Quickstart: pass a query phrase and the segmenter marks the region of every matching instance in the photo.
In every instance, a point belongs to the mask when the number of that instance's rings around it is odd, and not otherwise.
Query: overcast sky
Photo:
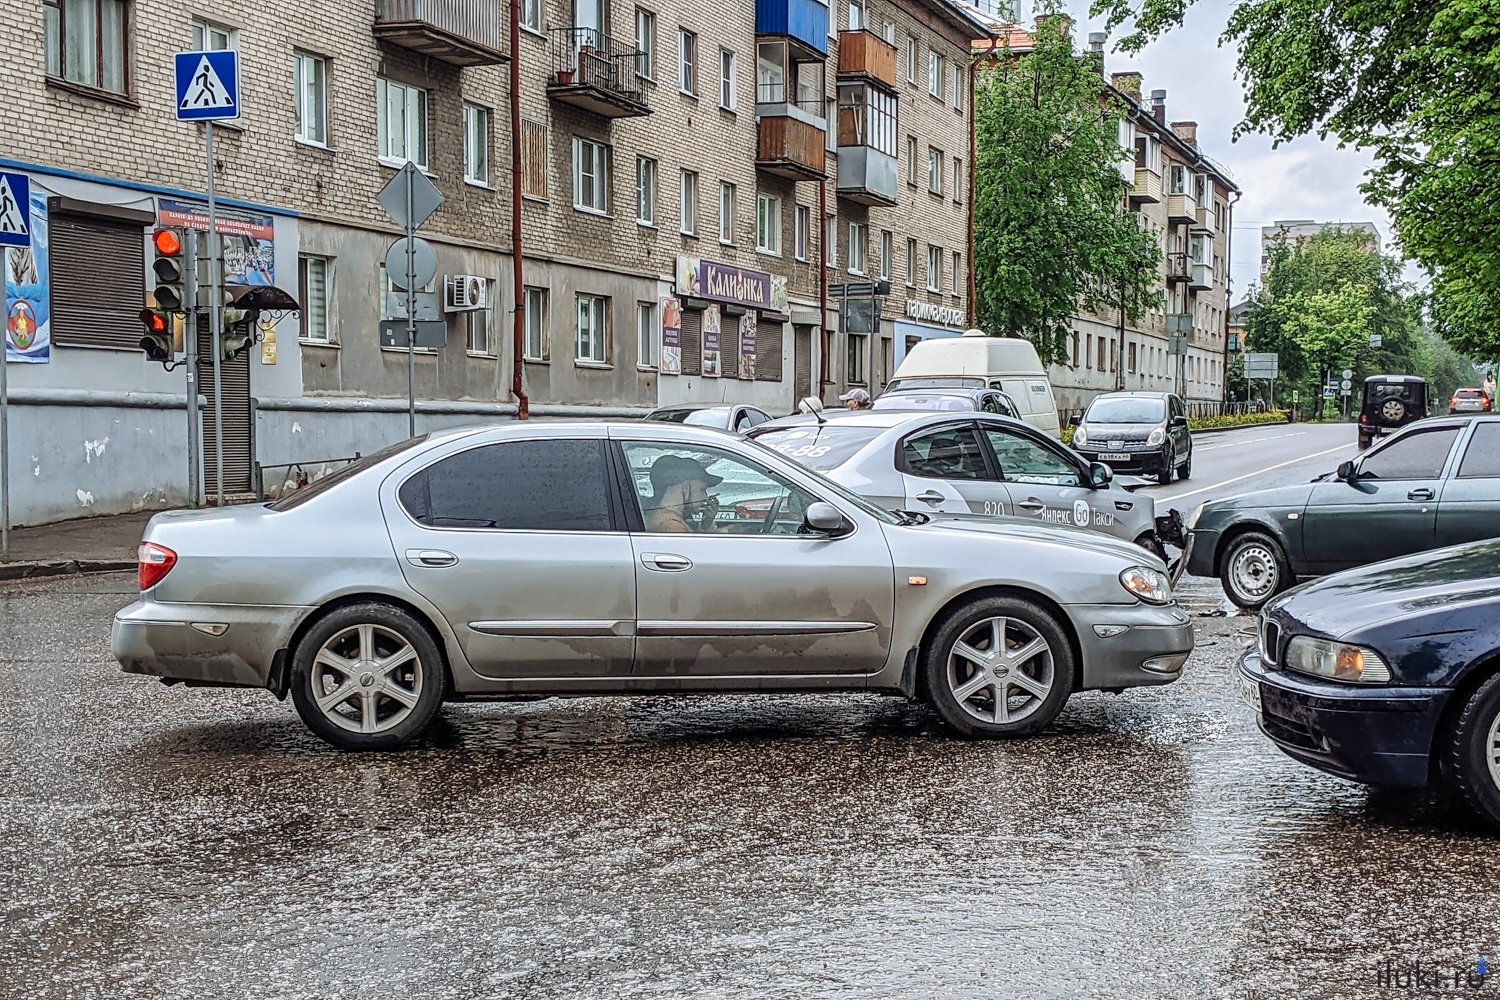
[[[1259,272],[1259,227],[1277,220],[1309,219],[1321,222],[1375,222],[1381,233],[1383,247],[1390,247],[1390,221],[1384,212],[1366,204],[1358,188],[1370,161],[1366,154],[1337,148],[1336,143],[1307,137],[1274,149],[1264,136],[1248,135],[1231,143],[1231,133],[1244,111],[1243,89],[1235,74],[1235,50],[1218,46],[1230,6],[1229,0],[1201,0],[1189,10],[1184,26],[1162,37],[1133,59],[1113,50],[1113,39],[1106,47],[1106,73],[1141,71],[1143,96],[1156,89],[1166,89],[1168,121],[1197,121],[1200,149],[1230,170],[1243,195],[1234,208],[1232,270],[1234,302],[1241,300]],[[1076,44],[1083,49],[1089,31],[1102,29],[1101,21],[1087,21],[1088,0],[1068,0],[1068,7],[1080,21]],[[1023,9],[1023,23],[1029,23],[1029,12]]]

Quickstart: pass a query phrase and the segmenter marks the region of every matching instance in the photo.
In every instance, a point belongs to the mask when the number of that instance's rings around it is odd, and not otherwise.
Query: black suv
[[[1184,402],[1175,394],[1159,392],[1120,391],[1101,394],[1094,398],[1083,415],[1070,418],[1075,429],[1071,446],[1090,461],[1103,462],[1118,474],[1155,475],[1161,484],[1169,483],[1175,470],[1183,480],[1191,475],[1192,446]]]
[[[1368,448],[1375,439],[1392,433],[1426,415],[1428,406],[1428,385],[1424,379],[1414,376],[1382,374],[1366,377],[1363,386],[1362,406],[1359,419],[1358,444],[1360,449]]]

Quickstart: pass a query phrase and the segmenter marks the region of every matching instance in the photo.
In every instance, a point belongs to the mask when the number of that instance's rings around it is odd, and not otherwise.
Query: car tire
[[[949,729],[970,738],[1014,738],[1032,736],[1049,726],[1061,711],[1073,689],[1076,667],[1072,644],[1056,616],[1030,600],[1010,597],[979,598],[954,610],[938,623],[923,655],[923,673],[928,699]],[[1005,653],[992,654],[1002,636]],[[1034,650],[1017,659],[1016,651]]]
[[[1153,532],[1147,532],[1136,538],[1134,543],[1159,557],[1165,563],[1169,563],[1168,557],[1165,548]]]
[[[1290,574],[1287,559],[1279,543],[1267,534],[1251,531],[1235,537],[1224,552],[1220,567],[1220,580],[1226,595],[1235,605],[1244,610],[1255,611],[1290,585]]]
[[[1170,484],[1172,480],[1173,468],[1172,456],[1169,451],[1163,456],[1160,470],[1156,474],[1157,480],[1160,485],[1166,485]]]
[[[378,602],[367,602],[338,608],[313,624],[292,652],[291,696],[298,713],[309,730],[333,746],[346,751],[386,751],[400,748],[423,734],[438,712],[447,694],[447,672],[440,647],[426,626],[402,608]]]
[[[1364,434],[1360,434],[1358,437],[1358,449],[1362,451],[1367,450],[1371,444],[1371,436]]]
[[[1191,450],[1189,450],[1187,458],[1177,471],[1177,475],[1180,480],[1189,480],[1191,476],[1192,458]]]
[[[1448,733],[1444,747],[1441,771],[1447,784],[1465,805],[1492,825],[1500,826],[1500,764],[1495,761],[1500,732],[1500,673],[1481,683],[1464,704]]]
[[[1391,398],[1380,405],[1380,415],[1383,420],[1392,425],[1400,423],[1406,416],[1407,412],[1406,404],[1399,399]]]

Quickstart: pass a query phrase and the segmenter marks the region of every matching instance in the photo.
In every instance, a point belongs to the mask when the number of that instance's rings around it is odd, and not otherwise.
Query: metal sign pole
[[[206,128],[207,172],[207,200],[210,282],[208,305],[213,355],[215,432],[216,502],[221,508],[224,504],[224,482],[222,382],[222,303],[220,258],[222,243],[217,232],[215,191],[214,124],[211,119],[204,123]]]
[[[184,231],[186,266],[184,274],[185,287],[184,336],[187,404],[188,481],[191,507],[199,507],[203,501],[200,480],[201,464],[201,430],[198,403],[198,306],[197,267],[199,259],[199,247],[196,230],[188,228]]]
[[[0,247],[0,318],[4,318],[6,324],[0,337],[0,562],[8,562],[10,558],[9,544],[10,522],[9,495],[8,383],[8,356],[10,339],[8,318],[9,312],[8,294],[3,275],[9,275],[9,247]]]
[[[406,194],[406,210],[407,220],[405,228],[407,241],[406,252],[406,320],[408,355],[408,423],[409,437],[415,437],[414,366],[415,322],[415,244],[413,239],[415,228],[411,223],[414,215],[413,204],[414,185],[408,182]]]

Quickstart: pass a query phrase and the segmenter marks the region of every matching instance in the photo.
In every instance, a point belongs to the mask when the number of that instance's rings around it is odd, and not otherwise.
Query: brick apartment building
[[[405,435],[408,352],[379,345],[379,321],[394,317],[384,253],[400,234],[375,197],[407,159],[427,172],[446,200],[421,234],[436,247],[448,346],[414,357],[420,428],[513,415],[511,317],[520,314],[525,384],[535,414],[638,411],[668,401],[732,398],[787,412],[801,394],[884,384],[909,339],[960,330],[965,310],[969,40],[986,30],[946,0],[859,0],[831,8],[814,0],[739,0],[735,3],[520,0],[520,45],[511,52],[508,6],[471,0],[379,0],[375,7],[276,3],[256,12],[219,0],[187,6],[168,0],[3,0],[9,71],[0,85],[11,141],[0,168],[30,175],[35,252],[11,254],[6,290],[42,327],[10,342],[12,362],[12,508],[18,523],[182,501],[186,492],[185,373],[147,361],[137,345],[150,279],[149,233],[201,214],[205,176],[202,126],[175,122],[172,53],[234,47],[241,60],[241,118],[216,129],[215,182],[225,213],[228,280],[279,285],[300,300],[301,314],[263,325],[259,345],[223,366],[225,490],[251,489],[253,465],[330,458],[369,450]],[[519,311],[512,288],[511,58],[517,75],[524,287]],[[829,293],[839,285],[886,279],[893,287],[878,305]],[[201,392],[213,385],[209,361],[199,371]]]

